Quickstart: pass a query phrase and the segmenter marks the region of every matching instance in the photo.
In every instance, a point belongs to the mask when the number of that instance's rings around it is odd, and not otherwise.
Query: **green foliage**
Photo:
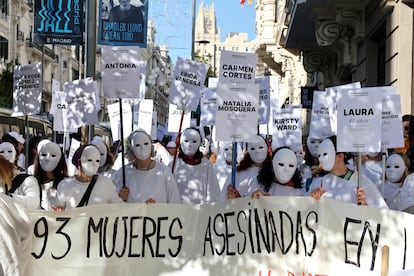
[[[12,108],[13,100],[13,73],[7,70],[3,70],[1,73],[0,78],[0,107],[3,107]]]

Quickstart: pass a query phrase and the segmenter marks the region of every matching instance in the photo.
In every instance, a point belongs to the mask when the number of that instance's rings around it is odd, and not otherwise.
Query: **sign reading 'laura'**
[[[84,16],[83,7],[83,0],[40,0],[35,1],[34,22],[34,41],[43,44],[74,45],[82,44],[83,32],[83,20]]]

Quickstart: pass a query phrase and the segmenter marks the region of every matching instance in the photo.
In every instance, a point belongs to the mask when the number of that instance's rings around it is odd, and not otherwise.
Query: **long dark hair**
[[[257,176],[258,183],[264,186],[265,193],[266,192],[268,192],[272,184],[275,180],[276,179],[275,172],[274,172],[272,159],[268,158],[266,158],[266,159],[263,163],[263,165],[259,172]],[[301,189],[302,187],[302,177],[297,167],[291,180],[289,181],[293,182],[293,188],[297,189]],[[273,151],[272,156],[276,156],[275,155],[279,150],[284,149],[291,149],[288,147],[280,147]]]
[[[40,185],[42,185],[50,181],[51,180],[53,180],[53,188],[57,188],[58,183],[63,179],[68,176],[66,160],[62,150],[61,148],[61,157],[56,167],[52,172],[53,176],[53,179],[49,179],[47,176],[47,172],[43,170],[44,169],[40,166],[39,157],[40,156],[37,156],[34,164],[34,175],[38,181]]]

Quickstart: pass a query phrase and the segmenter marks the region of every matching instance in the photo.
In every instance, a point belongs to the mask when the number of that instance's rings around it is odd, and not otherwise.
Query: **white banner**
[[[311,116],[311,120],[309,133],[309,137],[323,139],[328,137],[334,135],[331,129],[331,123],[329,109],[327,102],[327,93],[324,91],[314,91],[313,98]]]
[[[142,129],[149,135],[151,135],[152,131],[153,113],[153,107],[154,105],[153,100],[149,99],[145,99],[147,100],[144,100],[139,103],[138,124],[138,128]]]
[[[332,87],[326,88],[326,97],[329,110],[331,125],[331,129],[333,134],[336,135],[337,133],[337,97],[338,93],[341,89],[360,88],[361,88],[361,86],[359,82],[355,82],[357,83],[353,83]]]
[[[179,131],[181,119],[183,111],[183,110],[178,109],[177,105],[169,104],[168,129],[167,127],[167,129],[169,133],[178,133]],[[181,131],[185,130],[186,128],[190,127],[191,121],[191,112],[189,111],[184,111],[184,116],[183,118]]]
[[[414,269],[414,263],[409,261],[414,257],[414,217],[407,213],[350,204],[326,198],[317,201],[309,197],[265,197],[259,200],[245,198],[207,205],[165,204],[116,204],[96,205],[60,212],[50,212],[30,209],[30,216],[33,222],[32,243],[26,275],[79,275],[80,271],[82,275],[137,275],[137,267],[141,275],[250,275],[254,276],[277,275],[299,276],[306,275],[333,275],[338,276],[379,275],[381,271],[381,248],[386,245],[390,248],[389,272]]]
[[[113,141],[121,140],[121,125],[120,110],[120,106],[119,101],[118,103],[114,103],[107,106],[108,114],[110,122]],[[132,116],[131,107],[129,103],[122,101],[122,108],[123,114],[122,112],[123,130],[123,139],[127,138],[132,131]]]
[[[219,82],[222,83],[254,83],[256,74],[256,54],[240,52],[226,51],[222,50],[220,57]]]
[[[211,126],[215,125],[216,118],[217,104],[217,89],[215,88],[205,88],[202,93],[200,104],[201,115],[200,116],[200,126],[205,126],[209,125]]]
[[[13,76],[13,116],[17,116],[39,114],[41,105],[43,77],[42,76],[42,63],[37,63],[35,64],[20,65],[14,67]]]
[[[400,96],[400,94],[393,94],[391,95],[383,95],[382,102],[382,132],[381,145],[383,149],[398,148],[404,147],[404,142],[402,120]]]
[[[121,47],[101,46],[102,52],[101,70],[102,78],[102,85],[103,93],[106,98],[132,98],[143,99],[145,96],[145,89],[146,61],[140,61],[140,47]]]
[[[301,151],[302,147],[302,108],[296,107],[288,107],[290,108],[279,109],[273,111],[272,125],[272,148],[273,150],[280,147],[286,146],[290,147],[294,151]]]
[[[89,78],[64,83],[64,90],[67,96],[68,108],[67,112],[68,128],[72,129],[82,127],[80,126],[99,124],[98,115],[97,113],[100,108],[98,91],[96,82],[91,77],[87,77]]]
[[[174,71],[173,82],[172,80],[169,95],[169,103],[177,105],[180,109],[184,110],[189,111],[189,110],[196,111],[201,95],[201,91],[204,87],[204,83],[205,81],[208,68],[208,65],[206,64],[179,57],[178,56]]]
[[[382,112],[382,91],[376,87],[367,87],[369,88],[351,89],[344,89],[339,92],[337,96],[337,107],[338,123],[341,127],[337,129],[337,148],[338,152],[381,152],[381,136],[382,132],[381,128]]]
[[[259,89],[259,85],[252,83],[223,83],[219,82],[217,89],[217,106],[216,119],[217,135],[216,139],[220,141],[225,141],[246,142],[251,140],[256,134],[257,128]]]

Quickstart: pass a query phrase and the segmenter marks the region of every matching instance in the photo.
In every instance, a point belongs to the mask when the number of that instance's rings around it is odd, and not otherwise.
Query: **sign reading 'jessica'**
[[[83,7],[83,0],[35,0],[34,24],[34,40],[39,43],[44,44],[73,45],[78,45],[82,43],[83,35],[84,16]]]

